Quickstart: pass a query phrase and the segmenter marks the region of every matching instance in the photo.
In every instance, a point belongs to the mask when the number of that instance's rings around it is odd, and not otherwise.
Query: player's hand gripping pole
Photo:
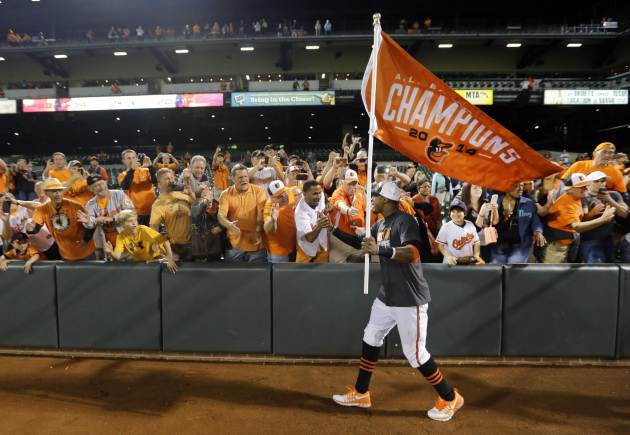
[[[372,171],[374,135],[377,127],[375,113],[376,88],[378,57],[378,50],[380,45],[381,31],[380,21],[381,17],[380,13],[374,13],[373,18],[374,35],[373,42],[371,80],[370,117],[369,137],[368,146],[367,181],[366,208],[365,206],[366,214],[365,223],[366,237],[371,237],[371,210],[372,182],[373,176]],[[364,294],[368,294],[369,282],[370,254],[366,253],[364,263],[364,285],[363,290]]]

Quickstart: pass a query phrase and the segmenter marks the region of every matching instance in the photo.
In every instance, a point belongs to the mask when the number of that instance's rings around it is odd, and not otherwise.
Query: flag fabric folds
[[[560,166],[546,159],[511,132],[459,95],[412,57],[388,35],[379,28],[374,30],[380,32],[364,75],[362,85],[362,97],[366,110],[371,116],[370,107],[374,50],[378,51],[374,136],[400,153],[432,170],[457,179],[501,191],[509,191],[518,182],[538,179],[563,170]]]

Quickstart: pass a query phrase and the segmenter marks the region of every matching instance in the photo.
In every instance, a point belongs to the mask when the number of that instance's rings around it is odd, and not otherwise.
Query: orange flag
[[[501,191],[508,191],[518,182],[538,179],[554,173],[564,171],[562,167],[544,158],[515,135],[455,92],[411,56],[388,35],[382,31],[379,38],[375,114],[376,128],[374,136],[407,157],[439,173],[464,181]],[[370,113],[371,81],[374,51],[364,75],[362,86],[362,96],[365,108]]]

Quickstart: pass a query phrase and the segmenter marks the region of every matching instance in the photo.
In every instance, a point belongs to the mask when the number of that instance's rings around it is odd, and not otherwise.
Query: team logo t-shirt
[[[463,226],[460,226],[451,221],[441,227],[436,240],[446,246],[448,254],[458,258],[474,255],[474,244],[480,241],[475,226],[472,222],[465,220]]]

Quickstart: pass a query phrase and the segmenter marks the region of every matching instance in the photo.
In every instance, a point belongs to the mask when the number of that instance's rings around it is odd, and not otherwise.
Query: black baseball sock
[[[373,371],[375,370],[378,359],[380,348],[372,346],[363,341],[362,352],[362,356],[360,362],[359,372],[355,386],[355,389],[360,393],[364,393],[368,391],[371,378]]]
[[[418,368],[420,372],[435,389],[441,398],[447,401],[451,401],[455,399],[455,393],[442,374],[432,357]]]

